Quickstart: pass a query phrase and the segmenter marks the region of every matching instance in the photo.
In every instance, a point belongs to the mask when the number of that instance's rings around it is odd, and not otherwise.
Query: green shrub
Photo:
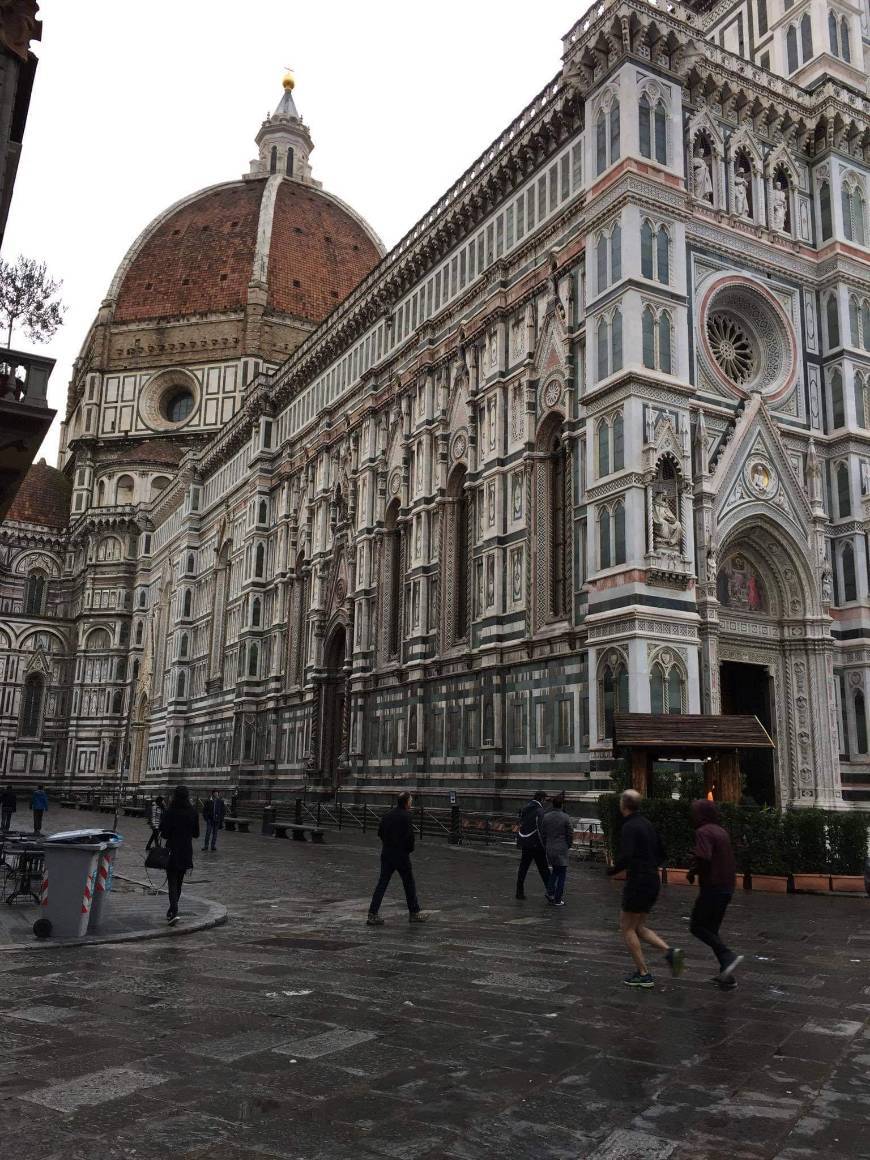
[[[645,799],[640,811],[647,816],[659,834],[665,849],[665,866],[687,867],[694,843],[694,829],[691,822],[689,802],[671,799],[665,800]]]
[[[619,809],[619,793],[606,793],[600,795],[598,799],[598,812],[602,827],[606,852],[611,862],[615,857],[615,852],[618,846],[618,837],[621,826],[622,819]]]
[[[788,873],[783,832],[783,814],[776,808],[765,808],[749,813],[745,834],[749,873],[756,874],[783,875]]]
[[[830,851],[830,870],[832,874],[847,875],[861,875],[864,871],[864,864],[867,853],[867,836],[868,819],[866,814],[855,812],[826,811],[828,819],[828,840]]]
[[[828,853],[826,837],[827,811],[815,808],[788,811],[783,818],[783,833],[786,865],[791,873],[826,873],[828,868]]]

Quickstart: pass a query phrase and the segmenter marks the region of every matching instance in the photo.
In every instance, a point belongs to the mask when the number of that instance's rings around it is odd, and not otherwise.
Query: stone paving
[[[663,891],[654,926],[688,948],[688,971],[676,981],[659,969],[655,991],[634,993],[620,983],[629,966],[615,930],[619,891],[596,866],[571,867],[565,910],[546,908],[535,885],[525,903],[513,901],[514,857],[424,842],[414,857],[421,901],[434,912],[430,924],[408,927],[396,881],[383,910],[387,926],[368,929],[363,922],[377,867],[377,845],[371,835],[328,832],[325,846],[222,833],[217,854],[198,855],[190,891],[229,906],[228,925],[170,940],[22,952],[0,958],[0,1139],[4,1155],[72,1160],[279,1157],[295,1160],[484,1160],[507,1156],[528,1160],[800,1160],[811,1157],[870,1157],[870,906],[867,899],[738,894],[728,919],[729,942],[747,954],[737,993],[723,994],[709,983],[714,960],[685,933],[692,892],[676,886]],[[146,831],[142,821],[125,819],[120,872],[137,878]],[[86,823],[87,815],[51,811],[51,830]]]

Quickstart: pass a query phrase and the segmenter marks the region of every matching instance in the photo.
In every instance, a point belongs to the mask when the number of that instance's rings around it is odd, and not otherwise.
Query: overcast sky
[[[284,66],[295,69],[297,108],[313,134],[313,176],[362,214],[390,248],[560,68],[561,38],[589,4],[583,0],[440,0],[326,0],[302,5],[284,0],[147,0],[41,0],[43,41],[33,47],[40,59],[4,246],[7,261],[22,253],[46,260],[53,276],[62,280],[67,312],[63,329],[41,352],[57,359],[48,397],[59,414],[39,454],[54,464],[70,369],[95,313],[128,246],[155,215],[181,197],[210,184],[240,176],[256,153],[253,139],[263,118],[279,103]],[[19,331],[12,346],[34,349]]]

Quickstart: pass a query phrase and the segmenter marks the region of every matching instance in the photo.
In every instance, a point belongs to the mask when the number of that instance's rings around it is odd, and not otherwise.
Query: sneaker
[[[365,923],[370,926],[380,926],[385,924],[385,921],[378,913],[370,912]]]
[[[721,991],[735,991],[738,986],[737,980],[732,977],[729,977],[722,981],[717,977],[713,980]]]
[[[654,980],[651,973],[642,974],[636,970],[635,972],[625,977],[623,981],[625,985],[639,988],[650,989],[654,987]]]
[[[172,925],[176,924],[179,920],[178,914],[168,917],[168,925]]]
[[[737,966],[743,961],[743,955],[734,955],[731,959],[722,969],[717,977],[718,982],[726,982],[732,975]]]
[[[427,922],[428,916],[424,911],[409,912],[409,922],[414,923]]]
[[[685,952],[679,948],[669,948],[665,955],[665,960],[670,968],[673,976],[679,976],[683,972],[685,964]]]
[[[564,901],[565,900],[555,901],[554,899],[552,904],[556,907],[563,907],[566,905]]]

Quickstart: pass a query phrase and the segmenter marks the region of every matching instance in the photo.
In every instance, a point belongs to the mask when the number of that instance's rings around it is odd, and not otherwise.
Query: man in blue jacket
[[[43,815],[48,809],[48,803],[47,796],[42,785],[39,785],[32,795],[31,802],[31,807],[33,814],[33,830],[34,834],[40,834],[41,830]]]

